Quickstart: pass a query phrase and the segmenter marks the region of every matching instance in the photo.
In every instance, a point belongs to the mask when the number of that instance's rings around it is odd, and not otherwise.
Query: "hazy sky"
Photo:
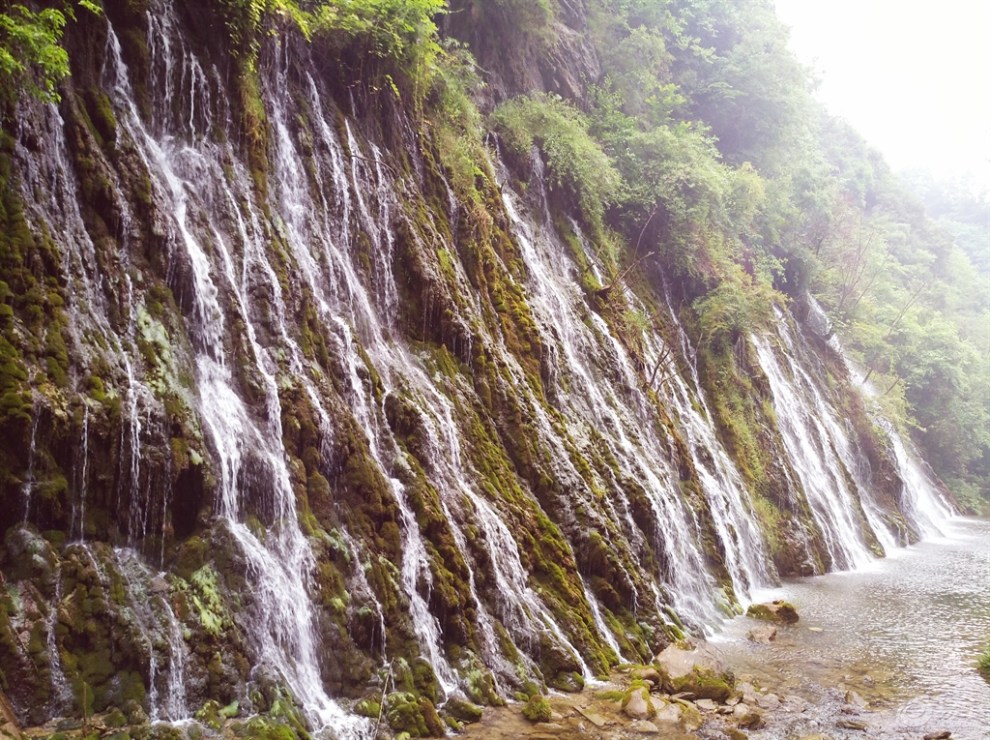
[[[895,169],[922,166],[941,176],[969,173],[984,186],[990,185],[990,0],[774,0],[781,20],[792,27],[791,46],[798,56],[813,67],[821,83],[817,94],[832,112],[848,120],[869,142],[881,150]]]

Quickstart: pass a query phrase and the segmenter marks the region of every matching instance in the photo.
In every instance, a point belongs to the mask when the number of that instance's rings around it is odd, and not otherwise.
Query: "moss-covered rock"
[[[538,694],[533,694],[526,702],[522,709],[523,716],[528,720],[535,723],[548,722],[552,719],[552,708],[550,703],[546,696]]]
[[[799,621],[799,616],[795,607],[791,604],[782,600],[776,600],[772,602],[761,604],[753,604],[748,607],[746,614],[750,617],[761,620],[786,624],[792,624]]]

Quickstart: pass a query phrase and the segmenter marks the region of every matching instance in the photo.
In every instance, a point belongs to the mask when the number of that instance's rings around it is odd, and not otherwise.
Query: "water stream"
[[[749,674],[781,694],[796,694],[812,702],[808,710],[792,716],[783,714],[754,737],[788,737],[816,731],[844,734],[833,725],[842,716],[845,692],[852,689],[869,702],[871,711],[862,713],[868,737],[916,738],[933,731],[950,730],[956,740],[986,738],[990,723],[990,686],[975,671],[976,658],[990,633],[990,521],[956,518],[940,522],[946,534],[893,552],[860,570],[785,581],[780,588],[759,593],[760,599],[785,598],[797,607],[801,620],[792,627],[780,627],[777,639],[769,644],[750,643],[745,636],[755,622],[743,617],[728,624],[718,646],[739,674]]]

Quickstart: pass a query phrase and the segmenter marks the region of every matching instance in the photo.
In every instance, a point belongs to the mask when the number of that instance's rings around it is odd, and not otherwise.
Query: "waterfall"
[[[866,373],[849,357],[823,308],[813,296],[808,295],[806,299],[809,307],[809,320],[813,322],[814,330],[820,335],[827,335],[830,348],[841,358],[850,376],[865,399],[871,403],[871,415],[887,437],[894,456],[902,483],[900,506],[910,523],[922,538],[942,536],[942,527],[947,519],[955,514],[953,507],[946,501],[919,462],[920,458],[916,453],[909,453],[907,447],[893,424],[883,417],[876,388],[866,379]],[[867,512],[887,551],[901,543],[894,541],[886,526],[877,526],[879,514],[867,498]]]
[[[787,350],[780,361],[766,338],[751,336],[760,365],[770,384],[779,429],[792,466],[797,474],[811,509],[811,513],[823,536],[831,567],[842,570],[866,565],[872,558],[862,530],[866,525],[862,520],[859,493],[851,483],[851,475],[842,454],[850,446],[842,433],[836,438],[829,432],[837,429],[833,413],[820,394],[813,380],[794,358],[794,346],[782,316],[778,324],[781,338]],[[837,449],[836,440],[845,442]]]
[[[219,266],[214,265],[196,228],[198,203],[190,200],[191,192],[209,192],[228,177],[221,167],[221,153],[204,141],[189,146],[163,120],[164,133],[159,137],[149,132],[139,116],[115,31],[109,27],[107,73],[115,103],[122,113],[120,122],[148,163],[155,194],[172,214],[177,246],[183,250],[192,270],[196,378],[199,397],[199,411],[220,471],[218,512],[246,558],[249,582],[254,586],[252,611],[257,622],[251,629],[260,663],[274,667],[283,676],[315,725],[337,728],[344,735],[359,732],[365,722],[349,716],[325,693],[318,666],[313,614],[307,584],[313,556],[299,526],[282,440],[281,411],[276,380],[266,351],[259,344],[242,286],[233,281],[228,243],[214,230],[212,248],[221,253]],[[265,406],[262,419],[256,419],[236,392],[224,349],[228,320],[217,279],[226,280],[236,308],[247,329],[251,369],[261,379]],[[250,479],[245,467],[249,460],[260,468],[272,516],[272,525],[262,542],[245,523],[245,485]],[[148,13],[153,36],[163,42],[151,47],[159,54],[154,63],[166,69],[165,80],[171,80],[175,51],[165,40],[173,37],[171,10],[154,18]],[[186,70],[196,70],[199,66],[184,47],[179,50]],[[167,83],[161,93],[167,110],[172,109],[171,94],[180,94]],[[240,181],[245,202],[251,202],[246,179]],[[228,161],[236,158],[227,150]]]

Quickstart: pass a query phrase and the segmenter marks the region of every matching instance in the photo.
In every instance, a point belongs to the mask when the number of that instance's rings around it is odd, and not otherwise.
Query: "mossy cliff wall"
[[[733,575],[699,467],[712,465],[688,436],[669,382],[654,383],[657,347],[672,347],[668,370],[683,379],[687,405],[707,397],[718,438],[735,462],[766,551],[766,575],[819,572],[831,566],[779,437],[766,378],[742,334],[690,350],[692,292],[686,283],[664,293],[662,266],[647,267],[623,289],[602,290],[594,277],[602,262],[567,194],[548,187],[538,161],[505,166],[495,157],[475,163],[476,202],[458,200],[429,125],[389,87],[351,86],[331,48],[307,44],[293,33],[267,38],[251,66],[232,52],[223,19],[190,4],[119,2],[107,2],[104,17],[82,17],[66,34],[73,68],[57,110],[21,100],[0,140],[0,476],[3,588],[0,599],[0,685],[24,723],[118,709],[130,718],[174,719],[219,704],[297,724],[289,682],[261,657],[263,589],[227,519],[225,493],[236,491],[238,518],[261,544],[285,527],[300,527],[309,546],[305,573],[322,684],[330,694],[377,718],[383,694],[394,727],[436,734],[446,664],[461,695],[488,705],[549,685],[569,691],[621,659],[646,660],[673,638],[739,606]],[[897,520],[899,482],[889,456],[831,349],[811,337],[799,358],[848,417],[887,515]],[[526,38],[521,68],[501,71],[493,96],[535,82],[565,93],[597,68],[575,3],[563,46]],[[271,432],[230,441],[218,433],[209,357],[229,371],[230,409],[244,409],[240,429]],[[547,308],[555,284],[532,250],[573,278],[556,317]],[[485,12],[451,19],[452,31],[481,45]],[[437,645],[416,620],[420,601],[437,627]],[[283,469],[295,512],[279,509]]]

